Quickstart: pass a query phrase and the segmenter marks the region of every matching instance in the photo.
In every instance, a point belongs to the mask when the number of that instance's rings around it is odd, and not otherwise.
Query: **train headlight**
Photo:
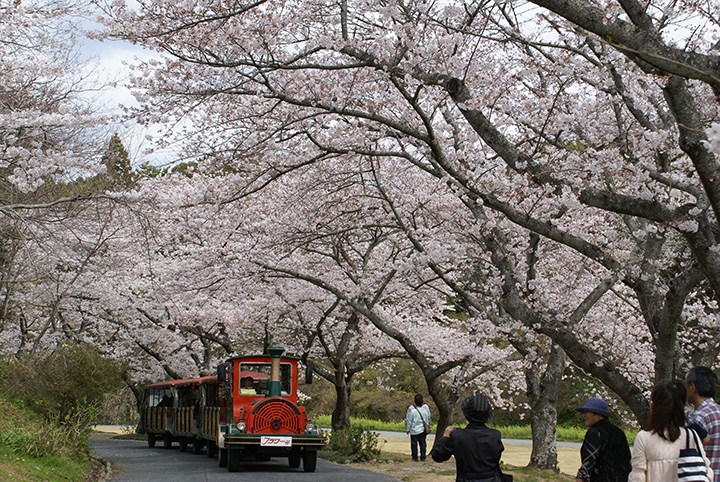
[[[243,422],[239,422],[238,424],[237,422],[237,427],[240,432],[246,432],[246,424]]]
[[[315,426],[312,424],[307,424],[305,427],[305,432],[307,433],[311,433],[315,431]]]

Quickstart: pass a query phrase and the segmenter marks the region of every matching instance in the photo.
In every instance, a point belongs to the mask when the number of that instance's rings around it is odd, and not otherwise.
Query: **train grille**
[[[252,428],[252,432],[257,433],[300,433],[299,420],[299,411],[292,403],[282,399],[270,399],[259,404],[253,411]]]

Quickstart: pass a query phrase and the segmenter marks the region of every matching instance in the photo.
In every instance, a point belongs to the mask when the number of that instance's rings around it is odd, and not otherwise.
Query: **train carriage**
[[[168,382],[159,382],[146,386],[143,393],[142,403],[140,411],[140,423],[137,429],[137,433],[146,433],[149,447],[154,447],[157,439],[162,439],[166,448],[171,448],[173,437],[173,416],[172,409],[174,405],[174,399],[173,384],[177,381],[170,381]]]

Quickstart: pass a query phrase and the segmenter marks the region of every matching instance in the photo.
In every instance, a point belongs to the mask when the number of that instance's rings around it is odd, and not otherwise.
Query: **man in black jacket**
[[[501,478],[499,464],[501,455],[504,449],[499,431],[487,427],[485,423],[492,419],[492,409],[486,397],[480,393],[462,400],[461,409],[468,422],[466,428],[461,429],[450,426],[445,429],[443,436],[436,444],[431,453],[432,459],[437,462],[447,461],[451,456],[455,456],[457,471],[456,482],[500,482]]]
[[[586,426],[588,427],[581,450],[581,456],[582,464],[576,476],[576,482],[626,482],[631,469],[631,456],[626,436],[622,430],[610,423],[608,419],[610,415],[606,401],[593,396],[581,407],[575,408],[578,412],[583,413]]]

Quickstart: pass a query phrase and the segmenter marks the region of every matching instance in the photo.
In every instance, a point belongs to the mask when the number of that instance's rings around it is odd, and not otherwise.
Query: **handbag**
[[[678,465],[678,482],[709,482],[709,479],[705,462],[698,449],[699,443],[696,433],[692,430],[685,428],[686,434],[686,447],[679,452]],[[695,443],[695,448],[690,448],[690,433]]]
[[[424,433],[426,434],[430,434],[431,432],[431,426],[427,423],[426,423],[422,414],[417,406],[415,406],[415,407],[419,414],[423,423],[424,429]]]

